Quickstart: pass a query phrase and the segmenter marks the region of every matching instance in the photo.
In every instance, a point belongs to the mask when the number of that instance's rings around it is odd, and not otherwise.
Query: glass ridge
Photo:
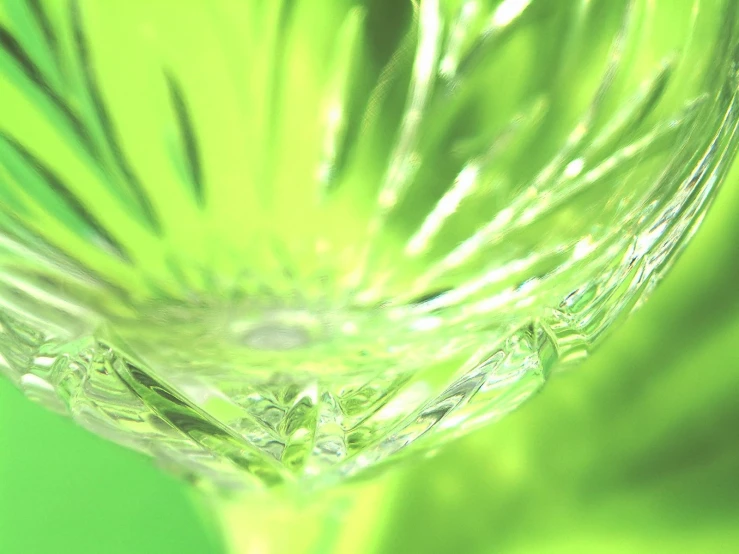
[[[610,327],[647,297],[699,223],[736,151],[736,3],[673,2],[667,7],[643,0],[550,3],[543,0],[383,2],[322,0],[310,3],[212,0],[167,7],[160,2],[0,0],[0,358],[0,371],[35,400],[109,439],[152,456],[164,467],[207,488],[242,490],[296,482],[321,487],[432,447],[510,412],[542,387],[552,372],[581,361]]]

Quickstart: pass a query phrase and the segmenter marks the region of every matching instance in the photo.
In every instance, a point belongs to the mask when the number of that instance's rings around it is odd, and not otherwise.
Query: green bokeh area
[[[739,442],[736,431],[739,420],[739,306],[737,245],[739,241],[739,172],[735,169],[694,241],[646,306],[619,329],[583,367],[555,377],[544,392],[515,414],[485,430],[449,446],[438,457],[401,468],[401,484],[386,501],[385,523],[377,528],[381,553],[645,553],[725,553],[739,551]],[[0,553],[5,554],[220,553],[224,550],[208,525],[202,523],[184,485],[160,473],[145,459],[103,441],[30,403],[4,382],[0,385]]]

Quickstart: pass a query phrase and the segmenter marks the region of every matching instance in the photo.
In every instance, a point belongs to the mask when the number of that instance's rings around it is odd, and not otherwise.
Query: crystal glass
[[[210,496],[234,548],[245,552],[356,551],[341,535],[370,541],[383,487],[373,501],[352,505],[355,482],[407,454],[429,453],[448,440],[510,412],[542,387],[553,372],[575,364],[654,287],[699,223],[736,150],[738,5],[732,0],[562,0],[0,0],[0,371],[30,397],[100,435],[143,453]]]

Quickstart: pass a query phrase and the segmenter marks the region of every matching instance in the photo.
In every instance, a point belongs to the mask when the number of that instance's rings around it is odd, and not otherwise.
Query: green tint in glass
[[[293,481],[325,485],[410,452],[431,447],[510,411],[542,386],[551,371],[582,359],[601,335],[651,289],[699,222],[735,151],[737,4],[731,0],[702,1],[388,0],[194,0],[186,2],[139,0],[0,0],[0,370],[32,398],[67,414],[96,433],[156,457],[162,465],[206,487],[239,491]]]

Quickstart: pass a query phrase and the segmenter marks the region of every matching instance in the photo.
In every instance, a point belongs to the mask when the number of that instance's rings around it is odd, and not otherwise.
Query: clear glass
[[[0,0],[0,370],[29,396],[106,438],[140,451],[224,504],[224,521],[242,518],[242,498],[285,498],[258,504],[267,529],[284,527],[286,509],[378,469],[406,454],[424,452],[514,409],[543,386],[551,372],[575,364],[652,289],[700,221],[736,150],[736,3],[731,0],[656,2],[645,0],[315,0],[307,3],[284,0]],[[317,539],[306,539],[286,542],[282,550],[304,550]],[[232,543],[254,544],[250,535]]]

